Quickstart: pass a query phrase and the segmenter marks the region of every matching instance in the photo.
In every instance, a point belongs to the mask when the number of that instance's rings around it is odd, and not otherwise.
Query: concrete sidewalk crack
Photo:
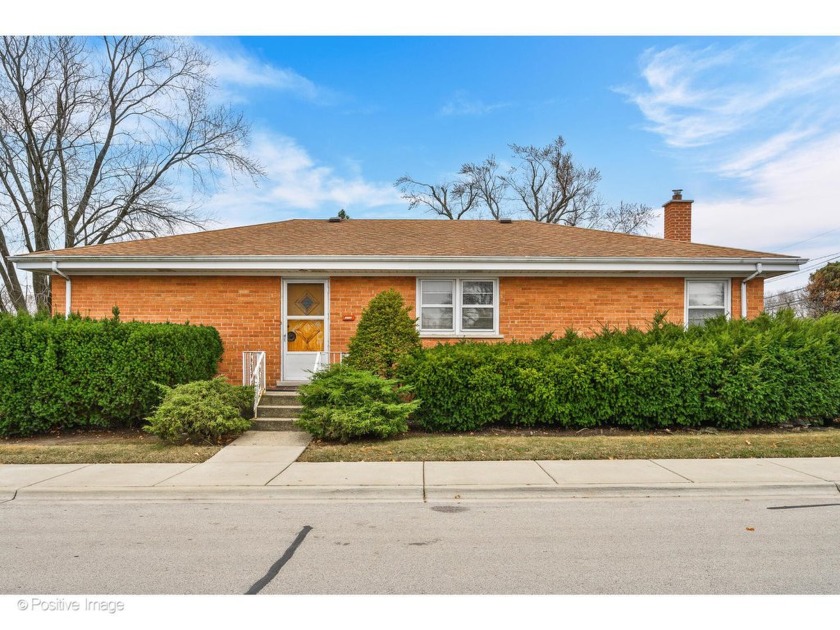
[[[165,478],[149,487],[156,487],[163,483],[188,471],[191,470],[197,466],[201,465],[203,462],[197,463],[183,470],[173,474]]]
[[[767,462],[776,465],[780,467],[794,472],[812,477],[821,481],[831,482],[831,480],[827,479],[798,470],[790,466],[787,466],[779,462]]]
[[[15,490],[11,498],[0,501],[0,505],[1,504],[9,502],[14,501],[17,495],[18,491],[19,490]]]
[[[675,471],[670,469],[656,461],[652,460],[646,460],[662,468],[667,471],[680,477],[691,483],[695,483],[695,481]]]
[[[36,482],[31,483],[20,487],[23,488],[27,488],[38,485],[45,482],[83,469],[91,466],[93,464],[85,464],[71,470],[66,471],[44,479],[41,479]]]
[[[274,476],[265,483],[264,486],[267,486],[289,468],[292,464],[297,462],[297,458],[294,459],[296,460],[294,460],[288,464],[282,469]]]
[[[556,485],[560,485],[557,479],[554,478],[538,461],[534,460],[532,460],[555,484]]]

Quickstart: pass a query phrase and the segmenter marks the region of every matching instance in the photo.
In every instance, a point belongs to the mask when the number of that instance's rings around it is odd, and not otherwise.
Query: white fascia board
[[[797,271],[807,260],[795,258],[736,258],[702,259],[628,258],[504,258],[500,257],[464,258],[424,257],[342,257],[320,256],[292,257],[114,257],[110,258],[74,256],[61,257],[41,256],[12,257],[19,269],[34,272],[50,272],[54,261],[64,273],[91,274],[218,274],[280,274],[318,272],[391,274],[396,273],[441,272],[518,274],[523,273],[571,273],[661,274],[712,273],[739,275],[754,273],[757,263],[762,263],[765,276]]]

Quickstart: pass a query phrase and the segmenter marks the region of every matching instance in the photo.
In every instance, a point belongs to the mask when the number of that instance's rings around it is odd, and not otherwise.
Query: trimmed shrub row
[[[722,318],[689,329],[665,323],[659,314],[648,331],[630,329],[626,331],[606,330],[588,340],[569,332],[559,339],[545,338],[529,343],[490,344],[471,342],[439,346],[413,354],[401,362],[398,378],[422,401],[414,417],[427,430],[464,431],[500,424],[519,426],[549,425],[576,428],[610,425],[644,430],[673,426],[694,427],[704,425],[730,429],[777,424],[800,418],[822,421],[840,417],[840,314],[814,320],[794,318],[788,311],[775,316],[763,315],[753,321],[727,321]]]
[[[115,318],[106,320],[20,315],[0,315],[0,435],[25,435],[57,429],[106,427],[139,423],[161,400],[163,393],[158,384],[169,386],[214,377],[222,352],[222,343],[217,331],[212,327],[174,324],[154,324],[135,322],[120,322],[116,311]]]

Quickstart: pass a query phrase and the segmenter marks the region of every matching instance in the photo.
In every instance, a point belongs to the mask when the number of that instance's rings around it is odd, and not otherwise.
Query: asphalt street
[[[840,593],[840,498],[789,496],[776,498],[684,498],[562,499],[547,501],[404,503],[374,502],[291,503],[281,502],[151,502],[9,501],[0,505],[0,594],[229,594],[450,593],[522,594],[715,593]]]

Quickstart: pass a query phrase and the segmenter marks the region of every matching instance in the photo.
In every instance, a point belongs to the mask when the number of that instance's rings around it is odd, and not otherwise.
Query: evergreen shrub
[[[409,388],[398,386],[395,380],[385,379],[373,373],[336,363],[328,369],[315,374],[309,383],[299,388],[303,409],[296,425],[318,438],[346,442],[351,439],[365,437],[388,438],[407,431],[409,415],[421,404],[418,400],[408,401]]]
[[[659,313],[647,331],[604,329],[588,339],[569,332],[558,338],[543,338],[530,343],[492,343],[470,342],[438,346],[414,353],[400,364],[398,378],[422,401],[414,417],[423,428],[439,431],[468,431],[491,425],[524,426],[552,426],[573,429],[608,425],[643,430],[668,427],[713,427],[736,429],[784,423],[799,419],[821,422],[840,417],[840,315],[827,315],[819,319],[797,319],[788,310],[775,316],[763,315],[751,321],[717,319],[688,329],[666,322]]]
[[[220,377],[210,380],[196,381],[178,385],[172,388],[161,386],[165,393],[161,403],[149,418],[144,430],[170,443],[217,443],[225,439],[235,437],[249,429],[254,393],[254,387],[235,386]]]
[[[121,322],[115,309],[114,318],[98,320],[73,316],[67,319],[59,317],[0,314],[0,435],[29,435],[54,429],[101,428],[132,425],[141,422],[161,400],[162,392],[157,384],[169,386],[214,377],[222,352],[222,344],[218,332],[212,327],[182,324]]]
[[[411,317],[400,293],[392,288],[379,294],[372,299],[362,314],[355,335],[350,339],[346,364],[351,367],[372,372],[386,378],[393,378],[396,366],[402,357],[420,348],[421,344],[416,325],[416,320]]]

